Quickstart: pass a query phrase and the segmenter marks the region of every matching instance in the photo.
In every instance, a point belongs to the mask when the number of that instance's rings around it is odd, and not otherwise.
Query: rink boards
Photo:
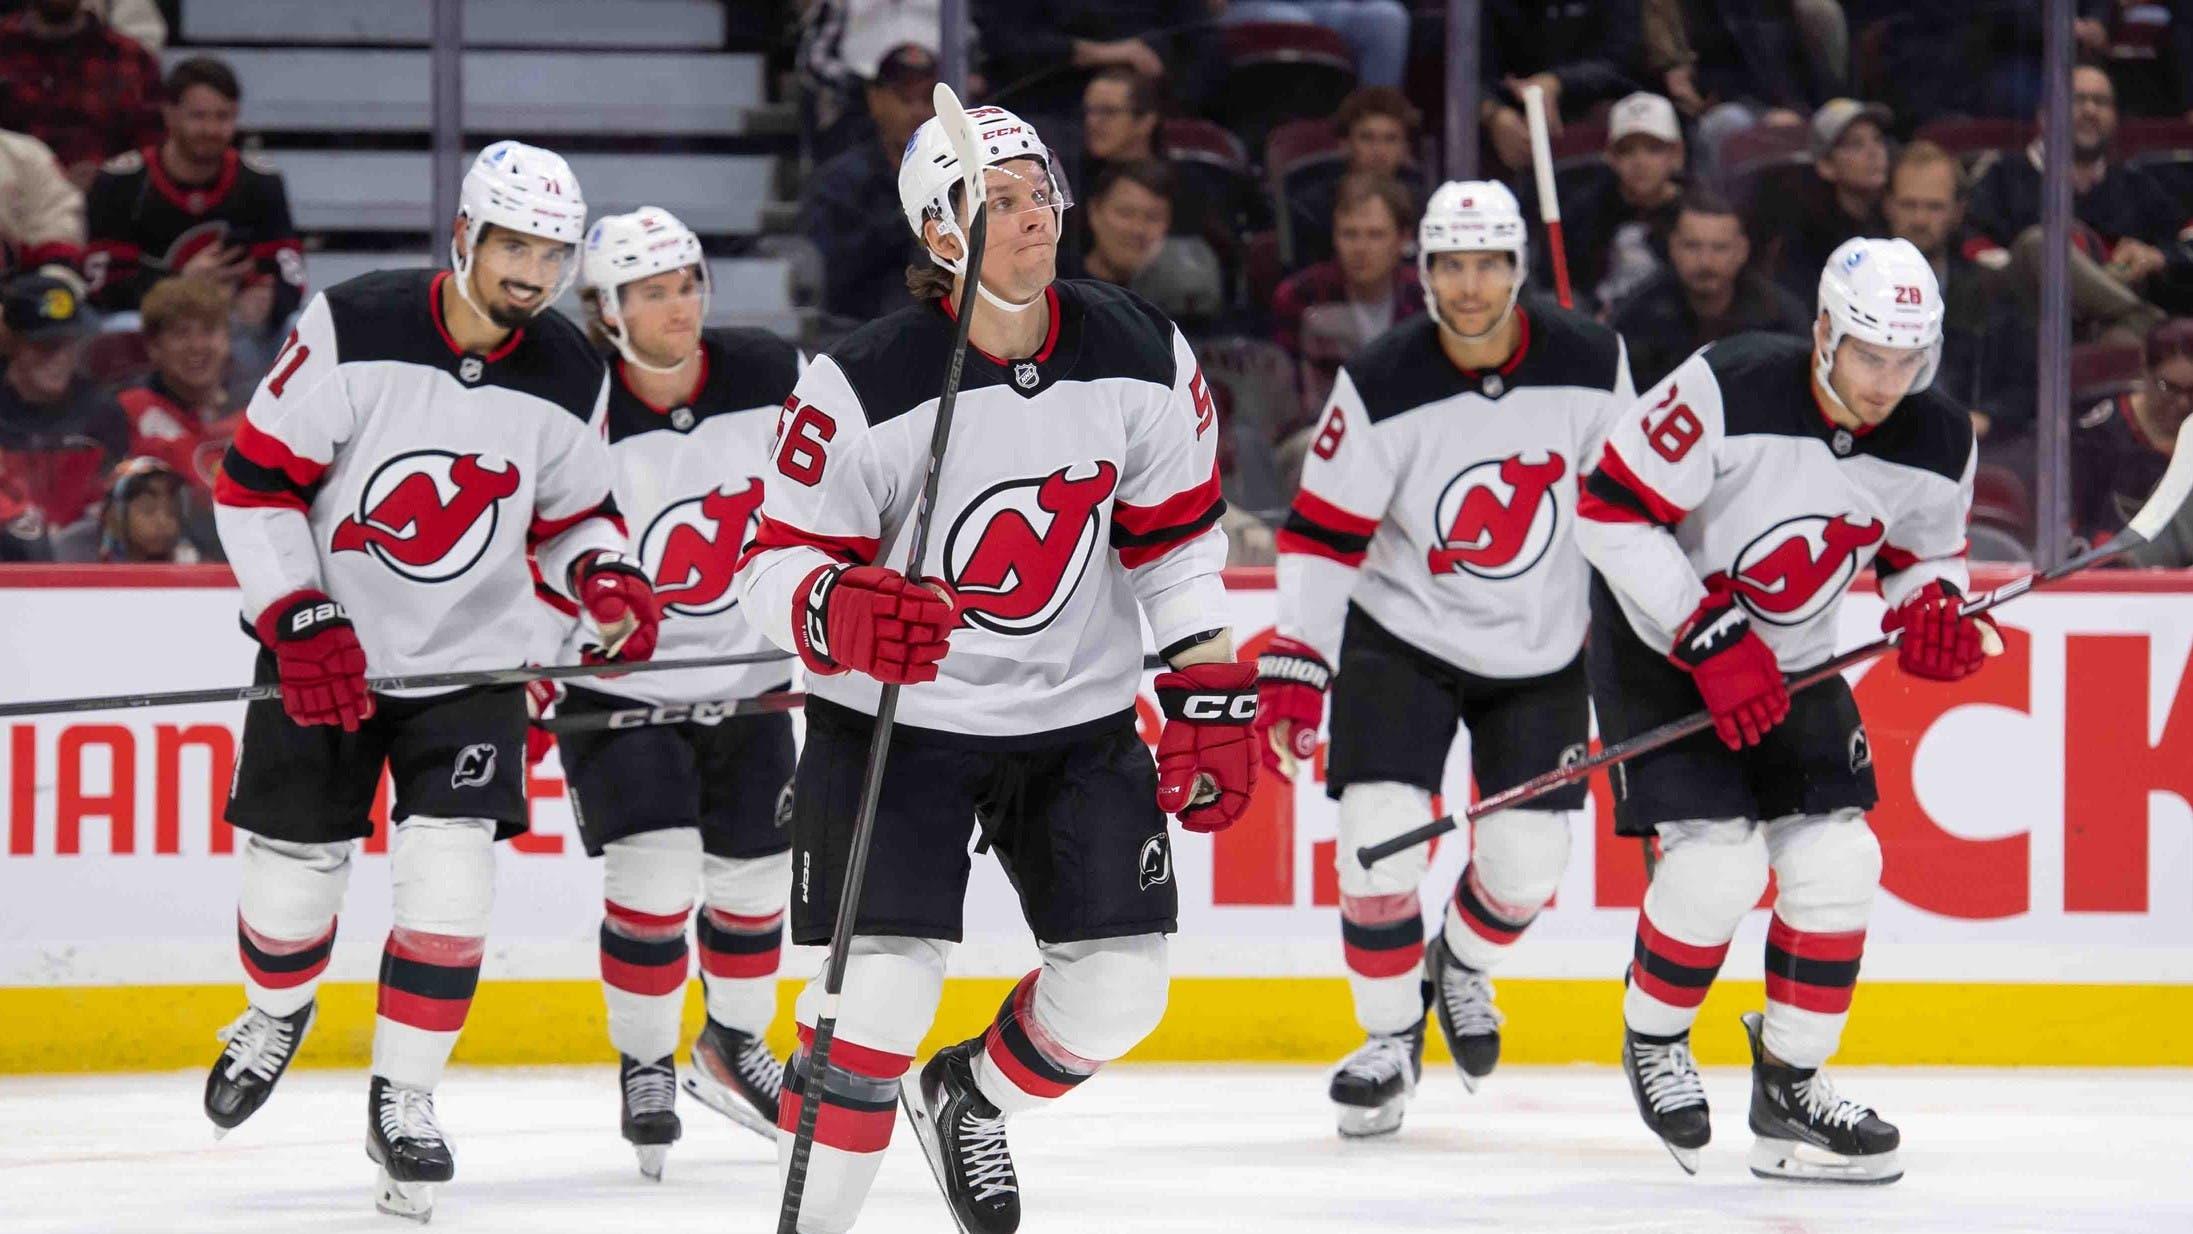
[[[1884,800],[1872,818],[1885,852],[1884,885],[1843,1057],[1847,1062],[2193,1064],[2193,664],[2193,578],[2120,572],[2023,599],[2005,611],[2007,656],[1955,688],[1913,681],[1881,665],[1854,675]],[[243,708],[229,705],[0,722],[0,1071],[198,1066],[239,1004],[234,946],[235,836],[219,818]],[[1356,1036],[1344,991],[1331,870],[1334,813],[1310,767],[1297,785],[1266,784],[1247,820],[1217,838],[1174,834],[1183,928],[1174,941],[1175,992],[1164,1027],[1135,1057],[1166,1061],[1330,1059]],[[193,688],[248,680],[251,654],[224,569],[0,570],[0,693],[11,699]],[[606,1056],[596,955],[600,871],[578,850],[553,756],[533,779],[534,833],[506,848],[483,986],[458,1058],[484,1062],[569,1062]],[[1515,1062],[1606,1061],[1618,1036],[1619,980],[1645,879],[1637,843],[1610,836],[1603,786],[1594,784],[1594,809],[1578,816],[1569,875],[1498,984]],[[389,916],[384,834],[366,845],[353,878],[308,1063],[357,1065],[366,1059],[375,968]],[[935,1039],[959,1039],[979,1025],[1035,955],[1004,878],[980,860]],[[1759,1001],[1764,911],[1747,921],[1699,1027],[1699,1053],[1710,1062],[1742,1056],[1734,1012]],[[1268,571],[1229,577],[1236,628],[1254,645],[1273,621]],[[1880,601],[1861,594],[1846,604],[1844,644],[1876,635]],[[1429,910],[1452,888],[1462,846],[1445,844],[1424,887]],[[1449,766],[1448,801],[1468,799],[1466,745]],[[786,973],[812,972],[815,956],[793,952]]]

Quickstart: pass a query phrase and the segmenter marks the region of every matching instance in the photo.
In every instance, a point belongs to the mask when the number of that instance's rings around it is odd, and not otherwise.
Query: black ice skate
[[[674,1056],[667,1055],[649,1064],[620,1053],[620,1083],[622,1098],[621,1133],[635,1148],[641,1174],[652,1181],[661,1181],[669,1146],[680,1138],[682,1125],[674,1107],[677,1088]]]
[[[727,1027],[710,1018],[692,1046],[691,1066],[681,1081],[686,1092],[705,1105],[755,1133],[774,1140],[780,1093],[784,1082],[784,1067],[762,1039]]]
[[[1675,1160],[1688,1174],[1696,1174],[1702,1149],[1710,1140],[1710,1115],[1700,1075],[1690,1052],[1688,1032],[1672,1037],[1648,1037],[1625,1028],[1623,1065],[1641,1116],[1649,1130],[1661,1138]]]
[[[1406,1105],[1421,1076],[1425,1028],[1421,1020],[1409,1030],[1395,1034],[1374,1034],[1336,1066],[1331,1077],[1328,1093],[1336,1108],[1339,1135],[1351,1138],[1378,1136],[1399,1130]]]
[[[375,1204],[380,1212],[425,1224],[431,1217],[437,1184],[453,1178],[453,1156],[435,1118],[432,1093],[422,1090],[399,1086],[375,1075],[369,1085],[367,1154],[380,1168]]]
[[[251,1007],[216,1035],[226,1046],[208,1075],[204,1093],[204,1111],[214,1125],[217,1140],[250,1117],[268,1099],[313,1023],[317,1003],[309,1003],[289,1016],[275,1016]]]
[[[1901,1133],[1866,1106],[1837,1095],[1821,1069],[1804,1069],[1768,1061],[1762,1039],[1763,1017],[1755,1011],[1742,1016],[1753,1059],[1753,1089],[1748,1122],[1757,1139],[1750,1155],[1751,1173],[1763,1178],[1854,1184],[1888,1184],[1903,1176],[1898,1154]]]
[[[1441,936],[1436,936],[1426,950],[1425,977],[1430,989],[1430,1001],[1466,1089],[1474,1094],[1483,1078],[1496,1068],[1500,1051],[1500,1027],[1505,1019],[1494,1005],[1492,983],[1485,974],[1459,963]]]
[[[964,1234],[1013,1234],[1021,1222],[1016,1176],[1007,1145],[1004,1115],[977,1089],[972,1072],[973,1057],[983,1044],[979,1037],[938,1052],[921,1071],[917,1090],[904,1089],[901,1099],[956,1220]]]

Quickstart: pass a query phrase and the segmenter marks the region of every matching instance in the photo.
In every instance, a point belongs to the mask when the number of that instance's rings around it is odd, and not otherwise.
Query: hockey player
[[[1889,609],[1882,628],[1903,631],[1898,664],[1914,676],[1956,681],[2001,647],[1987,618],[1962,616],[1964,530],[1972,492],[1975,443],[1963,408],[1927,387],[1939,360],[1943,308],[1932,267],[1907,241],[1857,238],[1835,249],[1821,277],[1812,339],[1746,334],[1699,351],[1642,398],[1612,433],[1584,496],[1577,539],[1594,567],[1590,669],[1602,737],[1613,743],[1693,711],[1702,697],[1715,729],[1614,768],[1617,831],[1657,838],[1662,856],[1642,907],[1626,995],[1624,1064],[1642,1117],[1688,1171],[1710,1136],[1706,1100],[1688,1046],[1688,1032],[1739,923],[1775,873],[1779,884],[1766,946],[1767,1011],[1743,1016],[1754,1058],[1752,1170],[1762,1176],[1877,1183],[1899,1178],[1898,1129],[1834,1089],[1820,1068],[1835,1051],[1848,1011],[1882,862],[1865,813],[1877,800],[1870,747],[1850,689],[1839,676],[1790,696],[1783,675],[1809,670],[1834,655],[1839,607],[1850,581],[1871,561]]]
[[[773,1136],[783,1067],[761,1038],[774,1014],[783,914],[790,883],[790,840],[777,810],[795,765],[791,717],[781,714],[562,735],[563,764],[579,831],[589,854],[605,858],[601,964],[611,1040],[619,1052],[624,1135],[638,1149],[643,1173],[659,1180],[667,1146],[678,1138],[675,1060],[689,964],[686,932],[700,891],[697,930],[708,1020],[693,1048],[687,1091],[758,1134]],[[669,212],[649,207],[595,221],[582,256],[582,293],[598,339],[614,348],[607,425],[618,506],[630,523],[634,553],[652,580],[664,618],[657,651],[689,658],[771,650],[740,607],[733,585],[739,557],[758,521],[774,426],[803,364],[796,347],[762,330],[702,330],[711,294],[700,240]],[[559,707],[562,715],[745,697],[788,686],[788,668],[780,663],[616,678],[571,687]],[[568,658],[579,658],[589,632],[574,628]]]
[[[1555,891],[1569,855],[1572,812],[1584,803],[1583,783],[1476,821],[1471,856],[1427,949],[1418,891],[1431,857],[1422,845],[1365,869],[1355,850],[1429,821],[1458,722],[1467,726],[1477,789],[1497,793],[1583,753],[1589,729],[1583,658],[1588,567],[1571,539],[1580,484],[1614,416],[1635,400],[1622,340],[1604,327],[1548,303],[1518,304],[1527,269],[1525,224],[1510,190],[1495,182],[1455,182],[1436,191],[1419,226],[1418,258],[1429,314],[1386,333],[1343,366],[1305,463],[1302,486],[1279,538],[1279,633],[1260,658],[1260,745],[1269,770],[1312,757],[1329,684],[1334,698],[1327,792],[1340,801],[1337,854],[1343,944],[1357,1018],[1368,1039],[1336,1067],[1329,1086],[1343,1136],[1395,1131],[1420,1071],[1427,997],[1469,1090],[1497,1064],[1501,1018],[1488,977]]]
[[[251,703],[226,818],[246,832],[238,926],[248,1008],[221,1035],[227,1046],[206,1081],[205,1111],[220,1129],[234,1128],[263,1104],[309,1029],[349,868],[385,763],[395,786],[391,856],[395,923],[383,953],[367,1110],[368,1153],[381,1168],[378,1206],[423,1221],[454,1164],[432,1098],[475,991],[493,892],[493,842],[523,831],[526,709],[519,686],[372,695],[365,676],[506,667],[522,655],[537,621],[527,556],[585,612],[604,655],[644,661],[656,641],[656,605],[644,573],[626,558],[608,452],[595,425],[608,393],[603,365],[574,324],[547,309],[576,274],[585,210],[577,182],[560,156],[513,142],[496,142],[479,155],[463,182],[448,271],[406,270],[365,275],[315,296],[249,405],[216,487],[218,528],[260,648],[258,679],[281,683],[281,702]]]
[[[785,1160],[806,1098],[823,1100],[798,1226],[803,1231],[846,1231],[857,1216],[889,1140],[903,1075],[937,1008],[950,947],[959,937],[972,829],[1007,868],[1043,958],[1016,986],[986,1032],[937,1053],[904,1090],[909,1114],[962,1229],[994,1234],[1018,1228],[1020,1206],[1005,1120],[1063,1095],[1150,1033],[1164,1012],[1176,898],[1165,813],[1196,832],[1224,829],[1244,808],[1254,780],[1254,665],[1234,662],[1219,574],[1224,558],[1215,405],[1180,331],[1143,301],[1104,283],[1053,280],[1065,191],[1035,130],[1007,111],[972,109],[984,149],[988,243],[979,270],[966,269],[963,173],[939,118],[917,131],[899,170],[902,211],[938,268],[909,271],[919,302],[856,331],[809,367],[784,413],[760,532],[738,580],[742,606],[777,645],[797,651],[809,672],[808,728],[793,795],[793,936],[800,944],[826,943],[832,930],[882,683],[903,683],[826,1084],[802,1073],[823,986],[811,982],[796,1005],[804,1049],[790,1063],[778,1126]],[[964,373],[925,561],[904,559],[955,326],[953,284],[978,279]],[[1135,730],[1133,704],[1141,664],[1138,606],[1171,668],[1155,679],[1165,722],[1155,766]]]

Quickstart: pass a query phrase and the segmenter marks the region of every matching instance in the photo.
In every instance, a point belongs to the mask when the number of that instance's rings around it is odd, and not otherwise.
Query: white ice
[[[1838,1084],[1902,1124],[1907,1177],[1884,1189],[1763,1183],[1745,1170],[1747,1074],[1734,1068],[1707,1072],[1718,1130],[1698,1177],[1688,1179],[1638,1123],[1620,1073],[1602,1068],[1504,1068],[1473,1099],[1450,1073],[1430,1072],[1397,1137],[1345,1144],[1333,1136],[1322,1071],[1305,1067],[1114,1067],[1056,1106],[1012,1123],[1029,1234],[1216,1231],[1291,1234],[1400,1231],[1639,1232],[1746,1231],[1762,1234],[2193,1231],[2193,1071],[1848,1070]],[[358,1072],[296,1072],[255,1119],[217,1144],[199,1110],[200,1074],[0,1078],[0,1232],[402,1234],[413,1227],[373,1212],[363,1140],[365,1079]],[[456,1149],[458,1180],[444,1188],[430,1230],[519,1234],[657,1234],[773,1231],[778,1196],[771,1145],[685,1100],[686,1132],[660,1185],[645,1183],[617,1132],[613,1068],[454,1069],[440,1090],[440,1115]],[[949,1234],[952,1226],[903,1121],[859,1228],[881,1234]]]

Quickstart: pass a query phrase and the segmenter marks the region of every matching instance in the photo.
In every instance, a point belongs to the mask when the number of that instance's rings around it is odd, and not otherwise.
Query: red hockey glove
[[[529,769],[537,766],[546,756],[554,744],[554,734],[540,725],[549,710],[561,697],[563,691],[559,682],[543,679],[535,679],[524,684],[524,690],[529,721],[526,749],[526,764]]]
[[[1158,784],[1157,801],[1162,811],[1176,815],[1183,826],[1196,832],[1216,832],[1232,824],[1246,808],[1256,780],[1257,665],[1242,662],[1196,664],[1158,675],[1154,682],[1165,721],[1157,749]]]
[[[1759,744],[1767,732],[1787,717],[1791,703],[1774,653],[1754,631],[1748,618],[1726,592],[1710,594],[1676,632],[1669,659],[1690,673],[1712,717],[1717,734],[1732,751]]]
[[[1901,670],[1914,676],[1941,681],[1957,681],[1979,670],[1987,656],[2001,653],[2000,631],[1986,615],[1964,616],[1960,612],[1964,597],[1955,584],[1942,580],[1930,581],[1882,617],[1882,632],[1904,631],[1897,648]]]
[[[375,711],[375,701],[366,684],[366,657],[344,608],[321,591],[301,590],[275,601],[262,612],[255,626],[259,640],[275,654],[284,709],[292,721],[301,725],[339,724],[347,732],[356,731]]]
[[[810,672],[827,675],[852,669],[887,684],[915,684],[935,680],[957,617],[956,609],[930,586],[916,583],[887,567],[827,565],[812,571],[795,592],[793,625],[797,650]]]
[[[590,664],[609,661],[640,662],[650,659],[657,643],[661,611],[646,573],[625,555],[596,551],[581,558],[574,570],[573,594],[594,625],[601,642],[584,650],[581,658]]]
[[[1281,637],[1273,639],[1257,661],[1258,710],[1255,724],[1258,748],[1266,770],[1291,775],[1294,764],[1314,757],[1332,671],[1320,655],[1307,644]]]

